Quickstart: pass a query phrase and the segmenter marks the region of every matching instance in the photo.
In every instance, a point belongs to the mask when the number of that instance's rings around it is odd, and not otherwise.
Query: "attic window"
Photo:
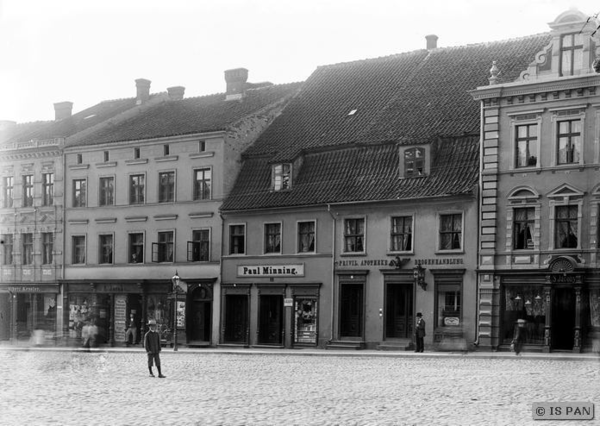
[[[135,149],[134,147],[134,151],[133,153],[134,159],[139,159],[140,157],[140,148],[136,147]]]
[[[580,32],[575,34],[566,34],[561,37],[561,44],[560,48],[561,54],[561,59],[560,63],[561,71],[561,76],[567,76],[574,75],[576,71],[581,70],[583,65],[583,36]]]
[[[272,170],[272,186],[274,191],[286,190],[291,188],[291,164],[287,163],[281,164],[273,165]]]
[[[404,151],[404,171],[405,177],[412,177],[423,176],[425,173],[425,150],[422,148],[409,148]]]
[[[206,142],[204,140],[200,140],[199,143],[198,148],[199,152],[205,152],[206,148]]]
[[[348,114],[348,116],[350,116],[354,115],[357,111],[357,109],[352,109]]]

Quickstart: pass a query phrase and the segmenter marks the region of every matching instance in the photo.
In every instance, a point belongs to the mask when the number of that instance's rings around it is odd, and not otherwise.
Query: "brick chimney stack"
[[[150,95],[150,87],[151,81],[149,80],[140,78],[135,80],[137,89],[136,104],[140,105],[148,100]]]
[[[429,35],[425,36],[426,40],[426,49],[429,50],[436,49],[437,47],[437,43],[438,37],[439,36],[431,34],[433,35]]]
[[[63,119],[71,117],[72,113],[73,102],[71,102],[65,101],[67,102],[62,102],[54,103],[55,115],[55,121],[63,120]]]
[[[185,87],[179,86],[174,86],[176,87],[171,87],[167,88],[168,95],[170,100],[174,101],[178,100],[182,100],[184,97]]]
[[[224,71],[225,76],[226,86],[226,100],[231,100],[242,99],[246,88],[246,84],[248,77],[248,70],[244,68],[237,68]]]

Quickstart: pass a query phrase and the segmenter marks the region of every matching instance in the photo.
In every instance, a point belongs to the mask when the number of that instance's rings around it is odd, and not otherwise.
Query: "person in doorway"
[[[133,313],[132,315],[131,313],[130,318],[126,332],[126,340],[125,342],[128,346],[130,343],[130,335],[131,337],[131,345],[135,345],[136,344],[137,336],[137,327]]]
[[[148,359],[148,366],[150,377],[155,377],[152,368],[154,363],[157,368],[159,374],[158,378],[166,378],[162,375],[161,368],[160,357],[159,355],[161,350],[160,337],[159,333],[156,330],[156,320],[152,320],[154,319],[148,321],[149,330],[144,337],[144,347],[147,353]]]
[[[526,328],[525,330],[526,322],[524,319],[517,319],[517,325],[511,345],[514,349],[515,354],[518,356],[521,354],[525,340]]]
[[[425,329],[426,324],[422,317],[422,313],[418,312],[416,315],[415,337],[416,339],[416,348],[415,352],[424,352],[424,338],[426,334]]]

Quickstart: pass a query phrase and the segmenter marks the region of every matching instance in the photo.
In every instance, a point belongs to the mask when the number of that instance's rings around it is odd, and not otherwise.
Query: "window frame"
[[[464,253],[464,236],[465,230],[464,226],[465,216],[464,211],[446,211],[438,213],[438,226],[436,252],[441,254],[448,253]],[[457,216],[459,215],[461,216],[460,225],[460,247],[447,249],[442,248],[442,244],[443,240],[442,235],[445,234],[452,234],[457,232],[455,230],[449,231],[442,231],[442,221],[444,217],[449,216]],[[453,225],[454,227],[454,220]]]
[[[367,216],[351,216],[343,219],[342,224],[343,228],[342,237],[342,248],[343,246],[342,255],[348,255],[365,254],[367,250],[366,251],[367,237]],[[346,230],[347,226],[346,225],[348,221],[354,221],[356,225],[357,221],[362,221],[363,225],[363,230],[362,234],[358,233],[347,234]],[[351,251],[347,250],[348,247],[347,242],[352,238],[356,239],[358,238],[362,238],[362,250],[357,250]],[[354,245],[358,246],[357,241]]]
[[[22,250],[21,263],[24,266],[32,266],[34,263],[34,233],[21,233],[21,246]]]
[[[536,207],[532,205],[528,205],[524,206],[512,206],[512,251],[531,251],[536,249],[535,232],[536,226],[539,222],[538,217],[539,217],[536,211]],[[530,240],[525,239],[525,247],[516,247],[520,239],[518,234],[521,227],[517,227],[517,224],[525,224],[524,230],[530,229]],[[522,210],[526,211],[526,218],[522,220],[517,218],[517,212]],[[531,247],[529,247],[529,241],[531,241]],[[529,217],[529,213],[531,213],[531,218]],[[531,227],[527,226],[531,223]]]
[[[425,176],[426,172],[426,151],[424,147],[407,147],[403,152],[404,177],[407,178],[420,177]],[[421,174],[416,171],[420,168],[416,165],[420,163]],[[412,158],[407,158],[407,155],[412,153],[414,154]],[[413,164],[413,166],[409,168],[409,164]],[[416,154],[421,153],[420,157]]]
[[[79,234],[77,235],[72,235],[72,247],[71,245],[72,250],[72,254],[71,259],[72,265],[85,265],[87,256],[86,255],[86,236],[83,234]]]
[[[552,140],[553,146],[551,167],[565,167],[563,168],[583,166],[584,164],[584,154],[586,145],[585,140],[586,115],[585,111],[587,106],[581,105],[577,106],[558,108],[550,110],[552,127]],[[580,142],[579,162],[563,163],[559,163],[559,127],[561,122],[566,121],[573,121],[576,120],[580,120],[581,126],[581,131],[579,135],[581,143]]]
[[[27,175],[22,175],[22,207],[26,208],[34,206],[34,175],[30,174],[25,174]]]
[[[145,233],[138,231],[132,231],[127,233],[127,251],[128,259],[127,263],[132,265],[143,264],[145,263]],[[133,250],[138,246],[141,250],[141,260],[137,260],[137,254],[138,250]],[[133,237],[141,236],[141,242],[133,241]]]
[[[435,319],[436,323],[434,328],[442,330],[450,330],[453,328],[460,328],[464,326],[464,290],[463,281],[451,281],[453,282],[435,283]],[[452,315],[445,315],[445,313],[449,313],[456,312],[456,309],[447,311],[444,307],[449,306],[445,302],[447,293],[456,293],[459,292],[458,303],[458,313],[459,323],[457,326],[444,324],[444,317]],[[444,303],[440,304],[440,298],[443,293],[444,295]]]
[[[192,199],[195,201],[205,201],[212,200],[213,192],[213,178],[212,167],[202,167],[198,168],[194,168],[193,171]],[[203,179],[198,179],[199,174],[202,174]],[[201,192],[200,187],[201,183],[204,186]],[[204,196],[207,191],[209,193],[206,197]],[[208,173],[208,179],[205,178]]]
[[[15,182],[14,176],[4,176],[2,180],[3,208],[12,208],[14,205],[14,180]]]
[[[175,230],[161,230],[157,232],[157,242],[152,242],[152,263],[175,263]]]
[[[229,237],[228,241],[229,245],[229,255],[235,256],[246,255],[246,242],[247,238],[246,237],[247,233],[246,230],[247,228],[246,223],[233,223],[228,225],[228,233]],[[238,239],[241,238],[242,242],[241,247],[242,251],[234,252],[233,249],[234,246],[239,247],[241,244],[234,244],[234,239]],[[233,234],[233,228],[236,228],[239,227],[243,229],[243,232],[240,234]]]
[[[116,180],[114,176],[102,176],[99,178],[98,195],[98,205],[102,207],[111,206],[115,206],[115,200],[116,190],[115,186],[116,184]],[[108,191],[106,186],[102,183],[106,181],[110,181],[112,183],[112,187]],[[110,195],[110,200],[106,201],[109,197]]]
[[[72,179],[72,198],[73,196],[72,205],[73,208],[83,208],[87,207],[87,179],[85,178]],[[78,183],[82,184],[78,189],[77,186]],[[81,194],[78,196],[77,194]]]
[[[128,196],[129,205],[142,205],[146,204],[146,173],[132,173],[128,175]],[[133,181],[137,179],[141,179],[141,184]],[[139,187],[142,190],[138,190]]]
[[[192,237],[191,241],[188,241],[188,249],[187,258],[188,262],[210,262],[211,258],[211,228],[201,228],[197,229],[192,229]],[[197,235],[202,235],[202,233],[206,233],[208,239],[204,240],[201,238],[196,238]],[[203,245],[206,245],[206,259],[202,259]]]
[[[268,255],[282,254],[283,235],[283,228],[281,220],[280,222],[269,222],[263,223],[263,254]],[[271,237],[278,238],[278,244],[276,242],[271,244],[270,239]],[[270,232],[271,229],[276,230],[274,232]],[[279,250],[276,250],[277,245]],[[278,233],[276,231],[278,228]]]
[[[579,33],[566,33],[560,35],[559,60],[559,76],[572,76],[577,75],[577,72],[583,70],[584,52],[584,42],[583,35],[580,31]],[[564,54],[570,52],[570,68],[567,73],[564,68],[565,64],[564,58]],[[566,37],[571,37],[571,45],[566,47],[564,41]],[[575,44],[577,36],[581,37],[581,44]],[[580,58],[576,58],[576,51],[579,50],[581,54]],[[576,59],[580,59],[581,63],[575,63]]]
[[[398,215],[390,216],[389,225],[390,223],[389,242],[388,247],[389,253],[400,253],[407,254],[414,253],[414,238],[415,234],[414,230],[415,226],[415,214],[406,214],[404,215]],[[408,218],[411,220],[410,247],[408,250],[394,250],[394,237],[398,235],[404,235],[404,232],[400,232],[394,233],[394,219],[406,219]],[[405,225],[403,225],[404,230]]]
[[[292,163],[279,163],[272,165],[272,178],[271,187],[273,191],[284,191],[292,189]]]
[[[54,250],[54,233],[50,232],[42,232],[41,235],[42,257],[42,265],[49,265],[53,264],[54,260],[53,254]]]
[[[114,265],[114,233],[104,233],[98,235],[98,265]],[[106,247],[110,247],[110,259],[107,260],[104,250]],[[106,238],[110,238],[110,244],[103,240]]]
[[[582,206],[583,208],[582,201],[578,202],[572,202],[564,204],[556,204],[551,207],[551,216],[550,221],[552,224],[552,248],[555,250],[563,250],[569,251],[582,249],[581,248]],[[566,219],[558,219],[557,214],[558,209],[562,209],[563,208],[571,209],[575,208],[577,209],[575,221],[576,221],[576,233],[575,237],[578,241],[574,247],[559,247],[557,243],[558,231],[558,227],[559,223],[574,221],[570,217]]]
[[[172,203],[176,201],[176,174],[175,170],[169,170],[165,171],[160,171],[158,174],[158,203]],[[169,178],[165,184],[163,181],[163,176],[168,176]]]
[[[2,265],[6,266],[14,264],[14,257],[13,253],[14,249],[14,234],[1,234],[0,238],[3,242]]]
[[[297,254],[315,254],[317,251],[317,221],[313,219],[314,220],[300,220],[296,222],[296,236],[297,240],[296,245]],[[302,250],[302,240],[304,235],[310,236],[312,233],[312,242],[313,250]],[[309,224],[312,223],[313,227],[312,231],[306,232],[301,232],[300,227],[303,224]]]
[[[42,173],[42,206],[52,206],[54,202],[54,172]]]

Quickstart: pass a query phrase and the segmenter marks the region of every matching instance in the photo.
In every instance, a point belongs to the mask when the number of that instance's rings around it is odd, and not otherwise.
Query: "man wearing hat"
[[[415,352],[424,352],[424,338],[426,334],[425,331],[425,322],[422,317],[422,313],[418,312],[416,315],[415,337],[416,339],[416,348]]]
[[[150,377],[155,377],[152,370],[153,363],[156,364],[157,369],[159,374],[158,378],[165,378],[161,372],[161,367],[160,358],[159,354],[161,350],[160,338],[159,334],[156,330],[156,320],[152,319],[148,321],[149,331],[145,334],[144,339],[144,347],[146,350],[148,358],[148,366]]]

